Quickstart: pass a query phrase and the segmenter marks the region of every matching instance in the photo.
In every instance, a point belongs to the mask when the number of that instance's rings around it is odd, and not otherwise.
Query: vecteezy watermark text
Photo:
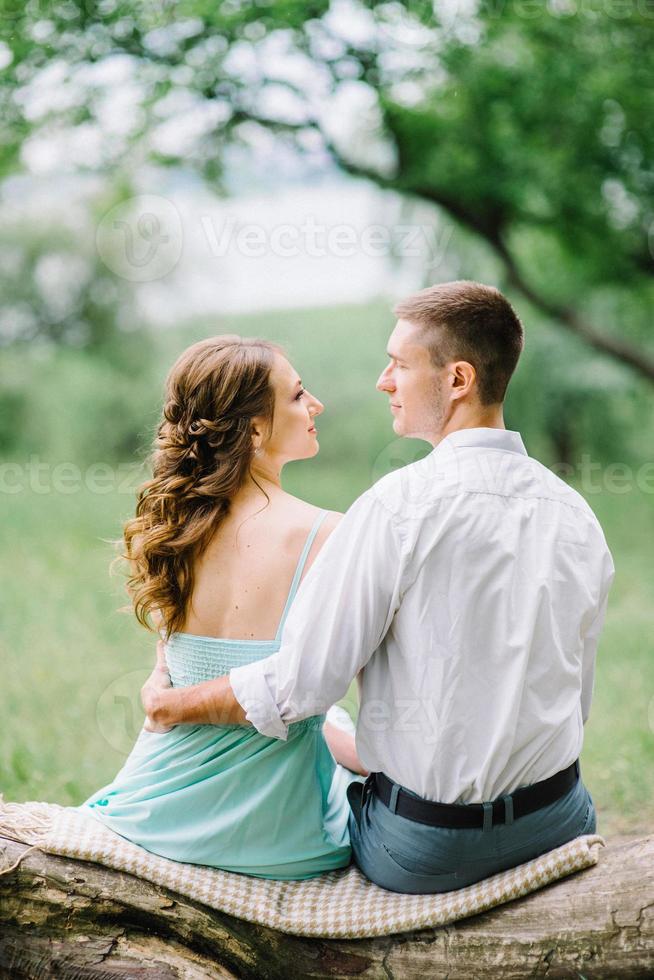
[[[47,495],[51,494],[72,495],[85,490],[91,493],[103,495],[114,493],[132,495],[138,485],[144,478],[144,470],[142,464],[126,463],[112,465],[106,462],[94,462],[85,467],[67,461],[54,463],[41,460],[39,456],[33,454],[26,463],[12,462],[0,463],[0,494],[13,495],[28,491],[38,495]]]
[[[227,216],[224,222],[218,224],[208,215],[203,215],[200,220],[212,257],[221,258],[233,251],[247,258],[259,258],[269,254],[283,258],[292,258],[302,255],[312,258],[351,258],[360,253],[375,259],[392,255],[404,257],[424,257],[430,266],[438,265],[443,260],[453,232],[452,226],[428,224],[371,224],[361,228],[345,223],[327,225],[316,221],[315,216],[308,214],[300,224],[282,223],[268,228],[260,224],[239,222],[234,216]]]
[[[38,455],[31,455],[26,462],[11,461],[0,463],[0,495],[14,495],[24,492],[31,492],[38,495],[60,494],[71,495],[84,491],[101,495],[114,493],[132,495],[148,475],[143,464],[135,463],[112,464],[100,461],[81,466],[71,461],[54,462],[42,460]],[[584,452],[576,464],[558,463],[549,467],[552,473],[577,488],[586,496],[602,493],[624,495],[636,490],[644,494],[654,494],[654,461],[647,461],[636,467],[620,461],[603,463]],[[372,484],[393,470],[400,469],[422,457],[424,452],[416,455],[415,444],[399,439],[388,445],[375,461],[371,472]],[[486,474],[490,479],[494,474],[490,472]]]

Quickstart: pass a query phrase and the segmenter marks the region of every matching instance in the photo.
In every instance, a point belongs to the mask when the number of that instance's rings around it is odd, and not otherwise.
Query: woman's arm
[[[326,721],[323,726],[323,733],[331,752],[337,762],[351,771],[366,776],[368,775],[368,771],[364,769],[356,751],[354,737],[331,723]]]

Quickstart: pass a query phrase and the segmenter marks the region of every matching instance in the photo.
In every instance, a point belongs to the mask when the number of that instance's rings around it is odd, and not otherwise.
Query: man
[[[438,892],[462,887],[596,829],[593,802],[579,776],[578,760],[592,693],[595,655],[614,567],[600,526],[583,498],[527,454],[519,434],[504,429],[503,400],[523,345],[522,325],[507,300],[494,288],[471,282],[453,282],[428,288],[400,303],[388,348],[389,361],[376,386],[389,396],[395,434],[426,439],[435,448],[425,459],[384,477],[355,502],[326,543],[296,597],[278,654],[196,687],[167,690],[155,678],[142,690],[146,712],[157,724],[251,722],[262,734],[285,739],[288,723],[322,712],[344,695],[352,678],[359,674],[360,708],[356,739],[358,755],[371,774],[364,787],[354,782],[350,788],[352,846],[357,863],[374,882],[400,892]]]

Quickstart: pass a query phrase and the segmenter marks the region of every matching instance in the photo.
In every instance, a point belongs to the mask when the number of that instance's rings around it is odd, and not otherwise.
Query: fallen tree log
[[[654,978],[654,835],[608,843],[595,866],[489,912],[440,928],[379,938],[354,940],[310,939],[280,933],[213,910],[128,874],[96,864],[30,851],[15,870],[0,877],[0,978],[27,980],[55,977],[70,980],[205,980],[236,977],[257,980],[290,980],[294,978],[363,978],[367,980],[476,980],[536,977],[590,979]],[[8,868],[27,850],[25,845],[0,837],[0,868]]]

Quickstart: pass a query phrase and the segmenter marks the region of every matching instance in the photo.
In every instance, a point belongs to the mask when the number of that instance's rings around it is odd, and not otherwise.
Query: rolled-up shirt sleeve
[[[404,561],[402,535],[393,515],[373,493],[367,492],[355,502],[329,537],[298,590],[285,624],[280,651],[265,659],[230,671],[230,684],[250,723],[263,735],[286,739],[288,724],[324,712],[345,694],[351,681],[380,645],[399,605]]]

